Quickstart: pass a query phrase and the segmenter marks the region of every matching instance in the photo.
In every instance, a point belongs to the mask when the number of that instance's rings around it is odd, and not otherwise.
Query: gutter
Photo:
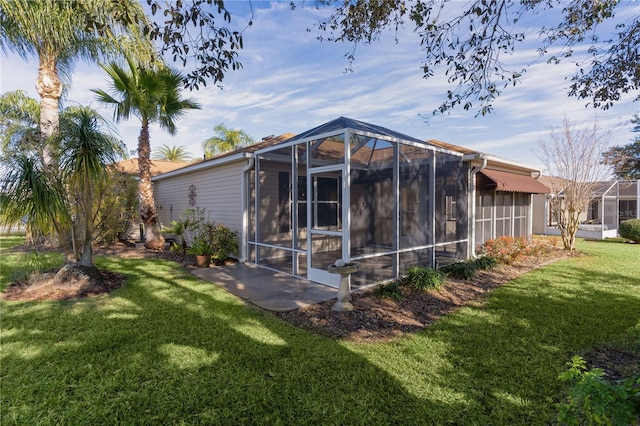
[[[487,155],[477,154],[463,156],[463,160],[470,161],[480,159],[481,161],[480,165],[473,166],[470,170],[471,197],[468,201],[469,205],[469,210],[471,213],[470,222],[471,222],[469,227],[470,231],[469,239],[470,245],[469,252],[471,257],[476,257],[475,248],[476,244],[475,240],[476,230],[476,225],[475,221],[476,217],[476,175],[487,166],[488,160]]]
[[[240,262],[244,262],[247,260],[248,246],[248,228],[249,224],[248,211],[248,203],[249,199],[248,188],[250,187],[248,184],[249,172],[255,167],[255,156],[249,157],[246,165],[242,168],[241,183],[241,197],[242,201],[241,205],[242,213],[242,238],[241,245]]]

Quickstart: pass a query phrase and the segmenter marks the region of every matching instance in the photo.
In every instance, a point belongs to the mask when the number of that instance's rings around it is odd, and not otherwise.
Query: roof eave
[[[198,163],[158,175],[152,177],[152,181],[158,181],[177,176],[207,169],[225,164],[251,158],[255,155],[250,152],[239,152],[239,153],[211,160]]]
[[[463,157],[463,161],[471,162],[475,160],[482,160],[486,159],[488,163],[487,167],[492,167],[500,166],[504,167],[508,169],[514,169],[519,171],[538,174],[541,172],[540,169],[534,167],[510,160],[504,158],[482,153],[474,153],[472,154],[465,154]]]

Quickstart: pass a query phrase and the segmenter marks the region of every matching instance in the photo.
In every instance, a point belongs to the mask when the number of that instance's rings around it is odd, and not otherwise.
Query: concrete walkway
[[[338,290],[333,288],[247,263],[237,263],[230,265],[218,266],[211,268],[195,268],[190,272],[201,279],[211,282],[256,305],[267,310],[279,312],[289,311],[306,306],[337,298]]]

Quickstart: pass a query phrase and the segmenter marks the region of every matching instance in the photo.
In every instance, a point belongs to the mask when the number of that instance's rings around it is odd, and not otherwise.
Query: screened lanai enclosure
[[[583,238],[595,238],[600,239],[617,237],[619,225],[623,220],[640,218],[640,181],[609,181],[594,183],[592,196],[587,211],[581,215],[581,221],[576,236]],[[556,228],[553,216],[547,204],[547,223],[546,234],[558,236],[559,232]],[[558,197],[563,197],[563,191],[559,191]]]
[[[462,154],[440,148],[384,128],[342,117],[297,136],[281,144],[255,151],[255,163],[249,175],[248,207],[249,211],[247,260],[259,265],[332,286],[338,286],[340,276],[328,273],[327,268],[338,259],[360,262],[361,270],[352,276],[352,286],[356,287],[398,277],[413,265],[435,265],[467,258],[469,253],[468,228],[468,163],[463,162]]]
[[[594,193],[587,212],[587,216],[585,221],[581,223],[578,232],[578,236],[601,238],[616,237],[618,228],[620,223],[625,220],[639,218],[638,207],[640,203],[640,181],[611,181],[597,184],[594,189]]]

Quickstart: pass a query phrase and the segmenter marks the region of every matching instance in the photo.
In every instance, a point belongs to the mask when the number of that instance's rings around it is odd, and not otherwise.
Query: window
[[[446,220],[449,221],[455,221],[457,218],[457,204],[456,199],[452,196],[447,194],[446,199]]]
[[[315,188],[315,196],[313,200],[312,222],[314,227],[329,228],[340,228],[341,222],[341,211],[340,207],[341,193],[341,186],[339,178],[327,177],[314,177],[312,183]]]

